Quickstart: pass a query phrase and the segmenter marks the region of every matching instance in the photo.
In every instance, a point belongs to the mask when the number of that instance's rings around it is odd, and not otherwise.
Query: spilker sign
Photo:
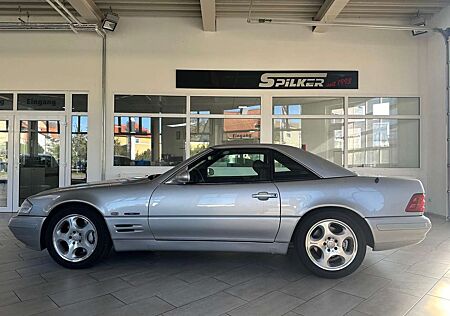
[[[242,71],[217,70],[176,70],[176,88],[201,89],[358,89],[358,71],[326,71],[322,70],[316,71]]]

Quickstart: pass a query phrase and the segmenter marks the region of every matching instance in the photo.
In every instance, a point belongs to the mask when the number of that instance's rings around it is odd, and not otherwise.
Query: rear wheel
[[[64,267],[73,269],[90,267],[96,263],[108,254],[111,248],[111,242],[109,233],[100,215],[85,207],[71,206],[63,210],[59,211],[50,219],[46,233],[46,245],[49,253],[56,262]]]
[[[309,270],[320,277],[331,278],[338,278],[346,276],[355,271],[361,264],[365,256],[366,250],[366,241],[364,232],[356,220],[351,216],[338,211],[331,210],[314,213],[307,217],[297,229],[295,237],[295,247],[300,259]]]

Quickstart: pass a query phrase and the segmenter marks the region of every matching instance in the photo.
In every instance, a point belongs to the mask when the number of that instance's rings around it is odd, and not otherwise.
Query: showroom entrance
[[[88,95],[84,93],[56,92],[23,93],[19,92],[1,92],[0,97],[0,212],[10,212],[16,210],[27,197],[43,191],[62,186],[86,182],[87,176],[87,107]]]
[[[10,211],[15,209],[29,196],[43,191],[65,185],[65,133],[66,127],[65,116],[48,113],[26,113],[7,116],[0,116],[0,137],[1,141],[0,154],[0,211]]]

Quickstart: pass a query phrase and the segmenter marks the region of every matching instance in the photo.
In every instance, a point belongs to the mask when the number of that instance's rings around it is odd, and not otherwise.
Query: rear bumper
[[[373,249],[377,251],[397,248],[421,242],[426,236],[432,225],[429,219],[423,215],[421,216],[389,217],[371,218],[366,219],[371,228],[374,240],[374,247]]]
[[[27,216],[15,216],[10,219],[9,224],[9,228],[16,238],[30,248],[36,250],[43,250],[40,243],[41,231],[42,227],[45,217]]]

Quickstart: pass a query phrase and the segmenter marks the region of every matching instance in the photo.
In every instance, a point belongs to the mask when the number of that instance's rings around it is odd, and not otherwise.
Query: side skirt
[[[229,242],[207,241],[172,241],[128,239],[115,239],[113,242],[115,250],[119,252],[122,251],[208,251],[231,252],[252,252],[261,253],[282,254],[286,254],[288,249],[289,243],[277,243],[279,242],[269,243],[243,242]]]

